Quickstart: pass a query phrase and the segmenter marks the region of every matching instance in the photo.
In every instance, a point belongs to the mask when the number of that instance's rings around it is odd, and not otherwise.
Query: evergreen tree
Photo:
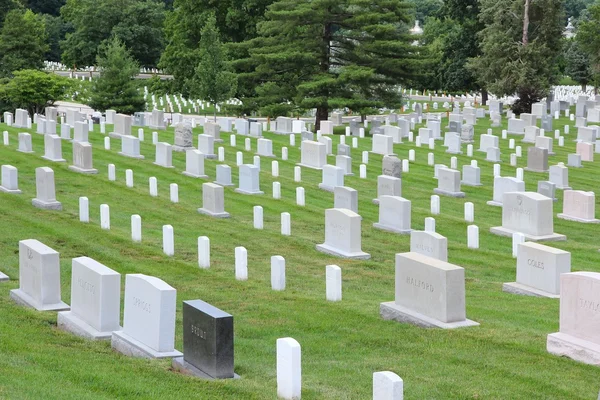
[[[66,34],[66,38],[61,43],[63,63],[69,66],[90,66],[94,64],[100,45],[116,36],[127,46],[134,58],[143,66],[152,67],[157,65],[163,48],[163,24],[165,15],[164,2],[156,0],[67,0],[66,4],[61,10],[61,16],[66,24],[72,26],[73,31]]]
[[[16,9],[9,12],[6,17],[5,22],[0,35],[0,76],[11,76],[14,71],[22,69],[39,69],[43,67],[44,56],[48,49],[47,38],[43,17],[34,14],[31,10],[23,11],[20,9]]]
[[[565,68],[565,74],[567,75],[582,86],[582,90],[585,91],[588,83],[592,81],[593,77],[591,62],[587,54],[581,48],[579,44],[576,40],[570,39],[566,45],[567,49],[564,56],[566,65]]]
[[[5,19],[7,14],[12,10],[17,9],[23,9],[23,8],[21,4],[18,0],[0,0],[0,28],[2,28]]]
[[[531,104],[538,101],[547,95],[552,85],[556,83],[559,77],[557,61],[561,51],[563,11],[562,0],[537,0],[533,2],[518,0],[482,0],[480,18],[485,27],[480,34],[482,55],[471,60],[471,65],[481,83],[497,96],[512,95],[516,94],[519,98],[512,107],[517,114],[531,111]]]
[[[139,66],[125,46],[119,39],[115,37],[102,46],[97,57],[97,64],[101,70],[100,76],[93,81],[90,102],[90,107],[102,111],[109,109],[114,109],[120,113],[132,114],[145,109],[145,101],[134,79],[139,72]]]
[[[362,115],[382,107],[394,108],[401,106],[401,96],[397,85],[408,82],[415,74],[419,58],[418,48],[411,45],[413,38],[407,33],[411,19],[410,5],[399,0],[375,0],[367,2],[363,0],[281,0],[271,6],[266,14],[266,21],[259,25],[259,38],[244,44],[251,55],[250,59],[236,61],[237,66],[243,65],[248,72],[241,75],[241,79],[248,80],[259,86],[253,97],[241,98],[245,102],[255,104],[264,111],[300,109],[316,109],[316,129],[320,129],[320,122],[327,119],[329,110],[346,107]]]
[[[174,75],[176,88],[185,95],[190,94],[189,77],[194,76],[194,70],[200,61],[199,48],[202,29],[211,15],[215,17],[222,43],[240,42],[254,38],[257,34],[256,29],[257,22],[262,21],[266,9],[274,0],[223,0],[215,1],[175,0],[173,12],[168,14],[165,23],[166,48],[161,57],[160,66]],[[247,53],[236,54],[237,58],[247,57]]]
[[[237,86],[237,76],[229,70],[229,65],[224,47],[219,38],[219,32],[216,26],[216,20],[214,16],[210,16],[201,32],[201,38],[199,46],[199,51],[200,61],[196,68],[191,86],[193,95],[210,102],[215,106],[214,117],[216,122],[216,105],[230,99],[234,93]]]

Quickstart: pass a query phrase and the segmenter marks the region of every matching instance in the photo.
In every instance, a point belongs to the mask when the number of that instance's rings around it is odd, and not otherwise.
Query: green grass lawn
[[[246,196],[225,188],[225,209],[232,217],[224,221],[199,214],[202,180],[184,177],[185,154],[173,152],[174,170],[155,166],[151,130],[147,129],[141,148],[145,161],[119,156],[120,142],[112,139],[112,150],[105,151],[98,125],[90,136],[97,175],[83,175],[67,170],[72,158],[71,144],[63,141],[63,156],[68,163],[54,163],[43,160],[43,137],[31,131],[36,154],[16,152],[18,130],[0,124],[0,131],[10,131],[10,146],[0,146],[0,163],[18,167],[21,195],[0,194],[0,269],[12,279],[0,285],[0,398],[35,399],[139,398],[276,399],[276,338],[293,336],[302,346],[302,394],[305,399],[371,399],[373,371],[391,370],[404,380],[406,399],[484,398],[489,399],[595,399],[600,388],[600,369],[546,353],[546,334],[558,331],[559,300],[504,294],[501,283],[514,281],[516,260],[511,257],[511,239],[490,234],[489,227],[501,225],[501,208],[485,205],[492,197],[492,166],[479,151],[474,153],[481,169],[482,188],[464,187],[465,199],[442,197],[436,231],[448,238],[449,261],[466,269],[467,316],[481,326],[454,330],[424,329],[379,318],[379,303],[394,300],[394,253],[409,251],[409,237],[372,229],[378,218],[378,208],[370,202],[376,195],[376,177],[381,171],[381,156],[369,154],[368,180],[357,177],[362,150],[370,150],[371,139],[360,139],[358,149],[352,149],[354,176],[345,178],[345,184],[359,191],[359,212],[362,216],[362,248],[373,257],[367,261],[348,261],[316,252],[315,245],[324,241],[324,210],[333,206],[333,194],[317,189],[321,172],[303,168],[301,184],[293,182],[293,168],[300,157],[299,148],[290,148],[288,137],[266,133],[278,158],[284,145],[289,148],[289,161],[280,161],[280,178],[271,177],[270,159],[262,158],[261,196]],[[123,274],[142,273],[159,277],[178,290],[176,348],[182,350],[182,300],[201,299],[235,316],[235,370],[243,379],[207,382],[172,372],[169,361],[132,359],[112,351],[109,342],[89,342],[57,329],[55,312],[43,313],[17,306],[9,298],[9,291],[18,287],[18,240],[37,239],[61,253],[62,300],[70,304],[71,258],[88,256]],[[600,227],[555,219],[555,232],[567,235],[568,241],[549,244],[572,253],[572,270],[600,271]],[[412,229],[423,229],[434,187],[433,166],[427,166],[427,147],[416,148],[416,161],[403,176],[403,196],[412,201]],[[35,167],[50,166],[55,172],[57,199],[63,203],[63,212],[40,210],[30,205],[35,193]],[[600,162],[570,170],[570,185],[576,190],[599,191]],[[336,264],[342,268],[343,301],[334,304],[325,300],[325,265]],[[281,255],[286,259],[287,288],[282,293],[270,290],[270,256]],[[480,228],[480,250],[467,249],[467,224],[463,218],[463,204],[468,201],[475,203],[475,222]],[[234,247],[247,247],[249,280],[241,283],[234,278]],[[211,269],[201,270],[197,263],[197,237],[205,235],[211,239]],[[576,129],[572,129],[561,149],[556,143],[550,163],[567,162],[567,154],[575,152]],[[236,151],[243,151],[243,138],[238,138],[236,150],[229,146],[229,135],[222,132],[227,161],[237,184]],[[162,225],[172,224],[175,235],[175,257],[162,254]],[[143,243],[131,242],[130,215],[142,216]],[[78,222],[78,197],[90,198],[90,224]],[[515,176],[515,168],[509,166],[508,140],[502,140],[502,176]],[[99,205],[110,204],[111,231],[99,228]],[[252,229],[252,206],[264,207],[264,231]],[[291,213],[292,237],[280,236],[280,212]],[[547,174],[525,172],[526,188],[535,192],[538,180],[547,179]],[[435,161],[449,166],[451,155],[437,142]],[[295,187],[306,188],[306,208],[295,205]],[[158,178],[159,198],[149,197],[148,177]],[[179,184],[179,204],[169,202],[169,183]],[[405,159],[414,142],[393,146],[399,157]],[[215,179],[216,160],[206,160],[205,166],[211,182]],[[125,187],[125,169],[133,168],[135,188]],[[273,180],[281,182],[282,200],[271,197]],[[107,181],[107,164],[116,164],[117,182]],[[491,122],[480,118],[475,135],[485,133]],[[173,142],[173,130],[159,133],[162,141]],[[470,162],[464,145],[458,168]],[[553,213],[562,212],[562,192]],[[567,120],[554,121],[554,129],[562,129]],[[244,152],[244,161],[251,164],[253,152]],[[525,145],[519,167],[527,165]]]

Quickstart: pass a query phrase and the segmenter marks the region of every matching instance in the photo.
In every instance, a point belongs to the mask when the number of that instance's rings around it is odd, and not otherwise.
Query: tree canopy
[[[14,71],[22,69],[37,69],[42,68],[45,55],[48,50],[47,38],[44,21],[42,17],[33,13],[31,10],[14,9],[7,14],[4,25],[0,34],[0,76],[10,76]]]
[[[141,65],[151,67],[157,65],[163,48],[163,25],[165,14],[165,7],[164,2],[155,0],[67,0],[66,4],[61,10],[61,15],[65,22],[73,26],[73,32],[66,34],[66,38],[61,44],[63,63],[69,66],[83,66],[94,65],[100,45],[115,36],[125,43],[133,56]]]
[[[482,55],[472,59],[471,65],[481,83],[486,85],[493,94],[500,96],[518,94],[519,98],[513,108],[517,113],[530,111],[532,103],[546,96],[552,84],[558,81],[559,73],[556,61],[561,51],[563,11],[561,0],[537,0],[533,2],[518,0],[482,0],[480,18],[485,27],[480,34]]]
[[[249,52],[251,58],[236,61],[236,65],[241,65],[250,72],[242,74],[242,79],[251,79],[257,87],[254,95],[250,94],[242,101],[254,103],[269,115],[278,115],[294,109],[302,110],[316,108],[316,126],[319,130],[320,121],[327,119],[328,110],[347,107],[360,115],[381,107],[400,107],[401,97],[397,85],[406,82],[413,77],[418,66],[418,48],[411,45],[413,39],[408,33],[410,18],[410,4],[396,0],[377,0],[366,2],[359,0],[349,0],[342,2],[331,0],[281,0],[271,6],[265,16],[265,21],[259,24],[259,37],[244,44]]]
[[[31,115],[42,112],[46,106],[52,105],[56,101],[64,98],[69,91],[71,86],[71,81],[67,78],[53,74],[35,70],[21,70],[15,72],[13,78],[0,85],[0,103],[6,104],[12,110],[19,108],[27,109]]]

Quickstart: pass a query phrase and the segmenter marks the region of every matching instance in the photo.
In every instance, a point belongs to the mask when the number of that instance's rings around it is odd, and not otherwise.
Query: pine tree
[[[236,67],[249,71],[240,75],[240,79],[251,82],[258,87],[255,94],[241,99],[268,113],[275,111],[283,112],[293,110],[316,109],[316,129],[320,129],[320,121],[327,119],[329,110],[346,107],[362,115],[382,107],[394,108],[401,106],[401,96],[397,85],[408,82],[414,75],[418,66],[418,48],[411,45],[413,40],[407,31],[410,20],[410,5],[399,0],[282,0],[273,4],[265,15],[267,20],[259,25],[259,38],[244,44],[252,57],[236,61]]]
[[[214,16],[210,16],[201,32],[201,38],[199,46],[199,51],[200,61],[196,68],[191,86],[193,95],[210,102],[215,106],[214,117],[216,122],[216,108],[217,104],[230,99],[233,95],[237,86],[237,76],[229,70],[229,65],[225,49],[219,38],[219,32],[216,26],[216,20]]]
[[[120,113],[132,114],[135,112],[144,110],[145,106],[145,101],[134,79],[139,72],[139,66],[133,58],[125,46],[118,38],[114,37],[101,48],[97,57],[97,64],[100,69],[100,76],[93,81],[90,103],[90,107],[102,111],[109,109],[114,109]]]
[[[518,0],[482,0],[480,19],[486,26],[480,33],[482,56],[471,60],[471,65],[481,82],[485,84],[491,92],[498,96],[518,94],[519,99],[512,105],[515,113],[530,112],[531,105],[547,95],[552,85],[558,81],[559,73],[557,60],[562,49],[562,33],[563,9],[561,0],[537,0],[533,2]]]
[[[565,69],[565,74],[582,86],[582,90],[586,91],[586,85],[593,80],[592,66],[588,55],[582,50],[578,41],[571,39],[566,43],[567,49],[564,56],[566,64]]]
[[[28,10],[15,9],[9,12],[6,17],[5,22],[0,35],[0,76],[11,76],[14,71],[24,69],[41,69],[43,66],[44,57],[49,47],[47,41],[47,37],[43,18]]]

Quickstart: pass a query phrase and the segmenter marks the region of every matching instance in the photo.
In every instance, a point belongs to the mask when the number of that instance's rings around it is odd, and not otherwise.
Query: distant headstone
[[[212,183],[203,183],[202,188],[202,193],[203,203],[202,207],[197,210],[199,213],[219,218],[229,218],[229,213],[224,211],[224,188],[220,185]]]
[[[123,330],[113,332],[111,342],[112,348],[119,352],[128,356],[146,358],[162,358],[181,357],[182,353],[174,349],[176,306],[176,290],[166,283],[158,278],[141,274],[127,274],[126,278],[124,300]]]
[[[560,325],[559,332],[547,335],[547,351],[552,354],[567,357],[583,363],[600,366],[600,320],[599,316],[600,306],[600,272],[580,272],[561,274],[560,291],[561,295],[560,302]]]
[[[395,281],[395,301],[380,304],[380,314],[384,319],[413,324],[421,327],[449,329],[480,325],[466,318],[465,295],[465,282],[464,269],[458,266],[420,254],[411,252],[396,254]]]
[[[93,168],[92,149],[92,144],[85,142],[73,142],[73,165],[69,166],[69,169],[76,172],[87,174],[97,174],[98,170]]]
[[[19,304],[41,311],[53,311],[68,310],[69,306],[61,300],[60,264],[58,252],[38,241],[33,239],[19,241],[19,288],[10,291],[10,298]]]
[[[402,163],[400,159],[395,156],[384,156],[382,162],[382,175],[393,176],[391,177],[401,178],[402,172]]]
[[[175,125],[174,138],[174,144],[172,150],[179,152],[184,152],[190,149],[193,149],[193,139],[192,128],[190,124],[184,123],[182,122]],[[206,123],[205,125],[205,132],[206,130]]]
[[[402,234],[410,234],[411,230],[411,203],[409,200],[396,196],[383,195],[379,197],[379,218],[378,222],[374,223],[373,227],[382,230]]]
[[[538,193],[532,192],[509,192],[503,194],[502,215],[502,226],[490,228],[490,232],[501,236],[511,236],[515,233],[522,233],[528,241],[557,241],[566,240],[566,236],[554,233],[553,216],[553,200]]]
[[[379,204],[379,198],[385,195],[402,197],[402,182],[400,178],[384,175],[380,175],[377,179],[377,198],[372,200],[374,204]]]
[[[460,190],[461,181],[460,178],[460,173],[459,171],[446,168],[440,168],[438,172],[438,187],[434,189],[434,193],[452,197],[458,197],[460,198],[465,197],[465,193]]]
[[[327,163],[327,153],[326,145],[318,142],[310,141],[302,141],[301,146],[301,162],[297,165],[304,167],[315,169],[322,169]]]
[[[571,271],[571,255],[569,252],[532,242],[526,242],[518,245],[517,256],[517,263],[516,282],[506,283],[503,284],[503,291],[516,294],[541,297],[560,298],[560,275]]]
[[[348,187],[342,186],[335,186],[334,189],[334,208],[338,209],[343,208],[348,209],[358,214],[358,191],[354,189]]]
[[[558,214],[558,218],[584,223],[600,223],[600,219],[595,219],[595,194],[592,192],[588,192],[576,190],[564,190],[563,207],[563,212]]]
[[[181,173],[189,177],[198,178],[203,178],[205,179],[209,177],[205,174],[204,165],[204,155],[198,150],[192,148],[186,151],[186,170]]]
[[[120,318],[121,274],[88,257],[79,257],[72,260],[71,299],[71,311],[58,312],[57,326],[78,336],[93,340],[104,339],[110,339],[113,331],[122,330],[119,324]]]
[[[52,210],[62,210],[62,204],[56,200],[55,188],[54,171],[48,167],[40,167],[36,169],[36,197],[32,201],[32,205],[38,208]]]
[[[410,252],[414,252],[443,261],[447,261],[448,257],[447,244],[447,238],[435,232],[425,231],[413,231],[411,232],[410,247]]]
[[[361,216],[348,209],[337,209],[333,208],[325,210],[325,243],[316,245],[316,249],[321,252],[345,258],[360,259],[370,259],[370,254],[363,252],[361,248]]]
[[[548,172],[548,149],[535,147],[528,147],[527,167],[525,169],[526,171],[539,172]]]

